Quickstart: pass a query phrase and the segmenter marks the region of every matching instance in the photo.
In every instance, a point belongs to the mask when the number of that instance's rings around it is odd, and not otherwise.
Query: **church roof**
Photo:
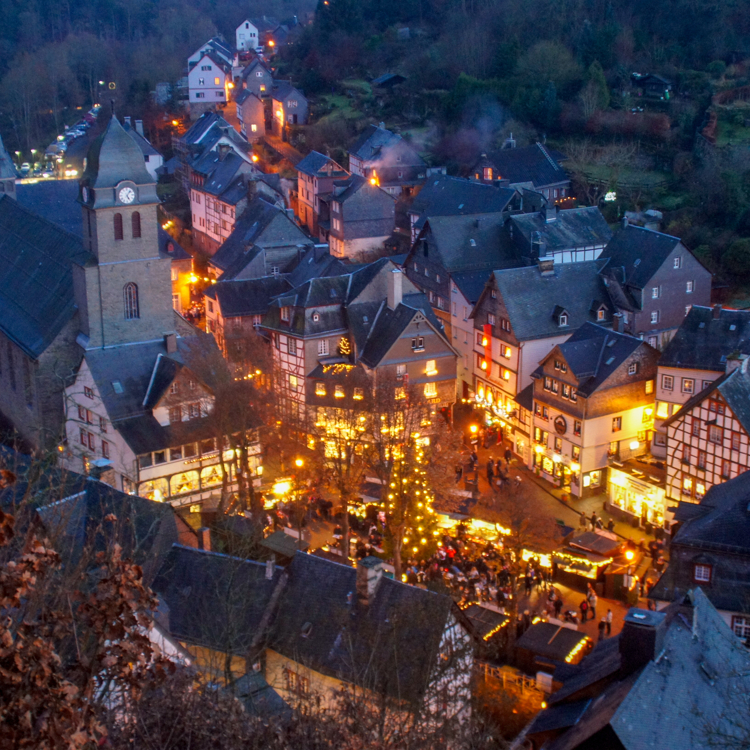
[[[113,115],[103,133],[94,140],[87,154],[87,166],[82,177],[81,183],[91,188],[113,188],[123,180],[129,180],[139,185],[150,185],[155,182],[146,169],[141,148],[122,126],[116,116]]]

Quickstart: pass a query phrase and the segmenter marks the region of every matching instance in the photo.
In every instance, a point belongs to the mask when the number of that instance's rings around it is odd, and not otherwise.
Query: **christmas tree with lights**
[[[427,460],[422,446],[416,445],[409,449],[407,453],[394,462],[383,507],[386,517],[386,553],[393,557],[397,573],[408,560],[427,560],[434,554],[440,542],[440,531],[432,504],[434,497],[428,485],[426,468]]]

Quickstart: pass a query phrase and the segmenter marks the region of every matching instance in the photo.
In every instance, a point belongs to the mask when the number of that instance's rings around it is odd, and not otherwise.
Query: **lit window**
[[[315,390],[315,394],[318,396],[324,396],[326,395],[326,391],[325,384],[322,382],[316,382]]]
[[[568,316],[566,313],[562,313],[559,317],[559,325],[560,327],[564,327],[568,325]]]
[[[600,320],[604,320],[605,316],[605,310],[604,308],[600,308],[597,312],[597,320],[602,321]]]
[[[289,377],[289,385],[292,390],[297,390],[298,386],[298,379],[296,375],[290,374]]]
[[[424,387],[424,394],[426,398],[433,398],[437,397],[437,383],[426,383]]]
[[[622,427],[622,416],[618,417],[614,417],[612,421],[612,432],[617,432],[621,431]]]
[[[219,84],[220,86],[220,79],[219,77],[215,77],[214,80],[214,84],[218,86]]]
[[[364,393],[363,388],[359,387],[355,387],[354,390],[353,396],[354,400],[362,400],[363,398]]]
[[[428,360],[426,367],[426,374],[430,376],[437,374],[436,364],[436,360]]]
[[[688,495],[692,495],[692,478],[688,476],[683,478],[682,493]]]
[[[660,401],[657,405],[656,416],[660,419],[664,419],[668,418],[669,414],[669,406],[668,402]]]
[[[395,388],[395,399],[397,400],[401,400],[405,399],[406,395],[406,392],[404,387],[403,386],[399,386]]]
[[[345,394],[344,387],[340,385],[336,385],[335,387],[334,394],[335,398],[344,398]]]
[[[652,394],[654,391],[654,381],[652,380],[649,380],[645,381],[645,393],[648,394]]]
[[[694,387],[695,383],[694,379],[686,378],[682,378],[682,392],[685,393],[692,394],[694,391]]]
[[[252,125],[251,123],[251,132],[257,132],[258,128],[257,124],[253,123]]]
[[[507,346],[503,348],[503,355],[506,359],[511,357],[512,353],[511,347]]]
[[[502,377],[505,381],[509,381],[511,376],[511,372],[507,369],[503,369],[502,372]]]

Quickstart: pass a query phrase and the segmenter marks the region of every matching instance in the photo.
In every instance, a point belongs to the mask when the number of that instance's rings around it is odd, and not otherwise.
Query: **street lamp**
[[[21,151],[15,151],[15,153],[19,167],[20,167],[21,163]]]

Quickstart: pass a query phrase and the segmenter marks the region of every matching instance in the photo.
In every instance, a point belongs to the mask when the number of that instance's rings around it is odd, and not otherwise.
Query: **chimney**
[[[176,342],[177,334],[173,332],[171,333],[164,334],[164,343],[166,350],[167,354],[173,354],[177,352],[177,344]]]
[[[378,585],[383,575],[383,567],[382,562],[378,557],[368,556],[358,562],[356,573],[356,589],[357,599],[361,606],[368,606],[374,598]]]
[[[615,313],[613,316],[613,331],[620,333],[624,333],[624,317],[622,313]]]
[[[314,247],[314,254],[313,254],[315,261],[319,261],[329,254],[329,247],[327,243],[325,244],[315,244]]]
[[[541,277],[548,277],[554,275],[554,256],[541,256],[537,259],[537,263]]]
[[[384,129],[385,129],[385,123],[381,121],[379,124],[379,128]]]
[[[557,218],[557,207],[553,205],[545,204],[542,209],[542,213],[545,223],[549,223],[554,222]]]
[[[126,116],[123,118],[125,123],[128,127],[132,127],[131,118],[130,116]]]
[[[207,551],[211,551],[211,546],[210,529],[207,527],[202,527],[197,530],[198,540],[198,545],[199,549]]]
[[[748,355],[735,351],[727,357],[725,368],[725,373],[729,373],[739,368],[743,373],[747,372]]]
[[[646,666],[651,661],[657,659],[662,650],[666,628],[665,623],[665,613],[633,608],[628,611],[625,617],[622,631],[620,637],[619,648],[621,659],[621,671],[624,677]]]
[[[139,119],[135,119],[135,129],[137,133],[143,137],[145,137],[144,135],[143,120]]]
[[[627,228],[629,224],[629,220],[627,216],[623,216],[621,224],[623,229]]]
[[[722,310],[722,305],[720,304],[715,304],[713,307],[712,317],[715,321],[716,320],[720,319]]]
[[[387,304],[389,309],[395,310],[402,301],[403,279],[403,275],[401,269],[393,269],[388,278],[388,283]]]

